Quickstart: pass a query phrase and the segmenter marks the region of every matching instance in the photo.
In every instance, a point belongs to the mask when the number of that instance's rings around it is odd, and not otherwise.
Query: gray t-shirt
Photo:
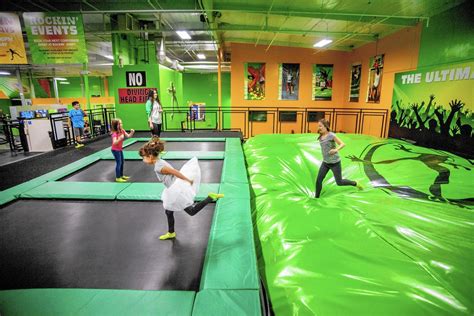
[[[340,157],[339,157],[338,153],[331,155],[329,151],[336,148],[336,144],[334,139],[336,135],[334,133],[330,132],[323,138],[325,139],[321,138],[319,140],[323,156],[323,161],[330,164],[336,163],[340,161]]]
[[[160,113],[161,105],[155,100],[152,106],[151,119],[153,123],[158,124],[162,124],[161,111]]]
[[[163,183],[167,188],[171,186],[177,178],[173,175],[167,174],[162,174],[161,171],[164,167],[173,168],[169,163],[162,159],[158,159],[155,164],[154,170],[158,179],[158,181]]]

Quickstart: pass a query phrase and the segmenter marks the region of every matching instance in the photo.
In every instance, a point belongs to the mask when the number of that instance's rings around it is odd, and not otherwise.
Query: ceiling
[[[311,1],[255,0],[251,1],[241,0],[140,0],[136,1],[114,0],[81,0],[62,1],[52,0],[18,1],[3,0],[2,10],[22,12],[69,11],[82,12],[89,56],[90,69],[94,75],[111,75],[111,61],[103,56],[112,54],[111,33],[143,34],[146,26],[148,39],[158,43],[164,37],[167,55],[185,66],[186,71],[191,71],[199,66],[202,72],[207,65],[214,72],[218,48],[222,48],[225,61],[230,61],[232,42],[271,46],[287,46],[313,48],[314,43],[326,37],[334,40],[326,49],[349,51],[395,32],[403,28],[413,26],[420,22],[428,25],[430,17],[460,4],[466,0],[320,0]],[[53,66],[60,75],[76,75],[82,70],[82,65],[41,65],[32,67],[35,74],[39,76],[50,76]],[[130,27],[117,27],[118,15],[126,16],[132,22]],[[187,30],[192,40],[183,40],[176,34],[176,30]],[[199,52],[206,56],[205,64],[196,57]]]

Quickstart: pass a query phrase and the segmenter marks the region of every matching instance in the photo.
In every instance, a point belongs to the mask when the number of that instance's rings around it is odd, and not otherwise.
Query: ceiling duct
[[[183,71],[184,67],[183,66],[179,64],[178,60],[172,59],[167,56],[166,53],[165,39],[163,36],[161,39],[157,39],[157,41],[159,41],[159,46],[157,42],[155,42],[155,47],[157,47],[157,59],[161,65],[165,66],[172,69],[179,71]]]

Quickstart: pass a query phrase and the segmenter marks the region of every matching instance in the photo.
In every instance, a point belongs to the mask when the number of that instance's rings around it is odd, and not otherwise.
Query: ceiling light
[[[0,71],[0,75],[11,75],[11,73],[6,71]]]
[[[184,40],[188,40],[192,38],[191,37],[186,31],[176,31],[176,32],[180,37],[180,38]]]
[[[66,81],[62,81],[58,83],[63,84],[69,85],[71,83]]]
[[[105,58],[112,60],[114,60],[114,56],[110,55],[104,55]]]
[[[198,55],[197,53],[197,58],[202,60],[206,59],[206,56],[204,54],[200,53]]]
[[[65,78],[58,77],[54,78],[56,81],[67,81],[67,79]]]
[[[333,42],[331,39],[323,39],[321,40],[312,46],[317,47],[319,47],[320,48],[325,46]]]

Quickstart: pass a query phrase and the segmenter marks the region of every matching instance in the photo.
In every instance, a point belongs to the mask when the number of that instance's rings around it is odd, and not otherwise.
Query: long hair
[[[160,98],[159,100],[159,96],[156,90],[152,89],[151,88],[148,92],[148,100],[150,100],[153,104],[154,94],[156,91],[157,95],[156,101],[161,105]]]
[[[323,118],[324,119],[320,119],[318,122],[322,124],[323,124],[323,126],[328,130],[326,131],[331,132],[330,126],[330,122],[327,120]],[[318,141],[321,137],[321,134],[318,138]]]
[[[158,157],[159,154],[164,151],[164,146],[165,142],[161,141],[159,137],[154,137],[139,149],[139,155],[142,157],[146,157],[151,156]]]
[[[120,121],[122,121],[118,118],[114,118],[113,120],[112,118],[111,124],[111,128],[112,132],[119,132],[119,129],[118,129]]]

